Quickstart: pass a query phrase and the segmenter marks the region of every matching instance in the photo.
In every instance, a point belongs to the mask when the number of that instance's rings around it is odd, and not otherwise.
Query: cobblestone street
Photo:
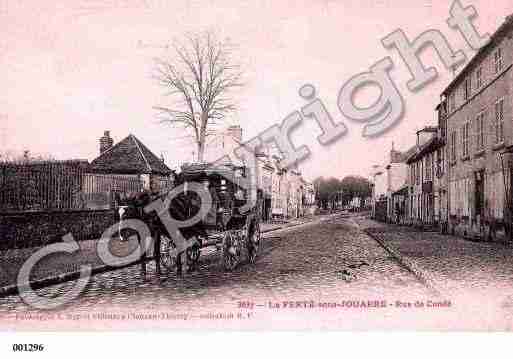
[[[362,228],[367,230],[396,252],[414,262],[419,270],[427,276],[441,293],[462,302],[487,304],[492,311],[496,307],[501,307],[508,311],[508,316],[512,318],[513,298],[513,248],[504,244],[487,242],[474,242],[450,235],[442,235],[436,232],[422,232],[409,227],[382,224],[365,218],[357,218],[356,221]]]
[[[86,240],[78,242],[81,249],[71,254],[59,252],[46,257],[39,261],[31,272],[31,281],[52,277],[65,273],[79,272],[82,265],[90,265],[93,267],[98,267],[104,265],[98,253],[99,249],[97,248],[99,240],[95,240]],[[0,251],[0,287],[10,285],[16,284],[17,275],[24,262],[42,247],[32,247],[34,248],[13,249]],[[109,242],[111,252],[120,257],[125,257],[134,251],[138,244],[134,237],[128,241],[124,242],[114,239]],[[260,226],[263,232],[270,231],[308,221],[312,219],[305,219],[301,221],[297,220],[286,223],[264,223]],[[148,253],[152,256],[152,247]]]
[[[367,226],[375,227],[370,231],[402,254],[414,260],[427,271],[431,272],[433,277],[437,279],[437,285],[442,291],[456,295],[471,289],[475,293],[488,294],[492,291],[513,294],[513,248],[502,244],[481,242],[472,242],[458,237],[440,234],[436,232],[419,232],[408,227],[390,226],[384,226],[380,227],[367,222]],[[366,220],[358,220],[364,227]]]
[[[66,306],[49,312],[36,312],[27,307],[17,295],[0,299],[3,327],[14,329],[40,329],[149,328],[240,328],[247,329],[276,328],[399,329],[424,329],[484,328],[509,329],[510,319],[497,309],[481,317],[469,317],[467,321],[461,319],[465,309],[455,302],[448,306],[443,304],[447,298],[437,297],[409,271],[398,264],[377,242],[362,231],[352,218],[344,218],[339,216],[269,233],[265,237],[262,253],[255,266],[243,262],[234,272],[225,272],[222,268],[219,252],[212,251],[202,254],[198,270],[180,277],[173,274],[165,274],[158,278],[152,268],[143,276],[138,265],[94,276],[83,294]],[[49,296],[66,291],[70,283],[38,290],[38,294]],[[412,304],[418,301],[425,305],[416,309]],[[452,324],[455,318],[459,318],[458,324]],[[156,320],[155,315],[160,315],[162,320]]]

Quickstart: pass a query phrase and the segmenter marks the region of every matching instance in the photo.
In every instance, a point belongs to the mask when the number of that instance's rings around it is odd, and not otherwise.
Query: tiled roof
[[[170,174],[171,170],[139,140],[131,134],[124,139],[113,146],[91,162],[91,171],[101,173],[124,174],[131,174],[152,173],[166,175]]]
[[[414,155],[417,149],[417,147],[418,146],[414,145],[405,152],[402,153],[402,162],[407,162],[408,159],[413,155]]]
[[[436,150],[443,145],[443,141],[442,141],[436,136],[430,140],[419,148],[419,150],[414,153],[414,154],[410,156],[406,162],[409,164],[417,161],[423,157],[425,155]]]
[[[393,191],[393,195],[404,195],[408,194],[408,190],[409,188],[408,184],[404,184],[404,185],[399,188],[399,189],[394,192]]]

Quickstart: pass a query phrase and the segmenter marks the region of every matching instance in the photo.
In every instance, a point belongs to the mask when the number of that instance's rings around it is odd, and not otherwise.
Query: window
[[[425,173],[426,181],[431,181],[432,177],[432,155],[430,154],[428,154],[426,158],[426,164]]]
[[[416,184],[419,185],[420,183],[420,161],[416,162],[416,167],[417,167],[415,172],[416,174]]]
[[[465,158],[469,156],[469,134],[470,122],[467,122],[463,125],[462,130],[462,154],[463,158]]]
[[[454,111],[456,107],[455,98],[455,92],[452,92],[449,96],[448,100],[449,104],[449,110],[450,112]]]
[[[475,122],[476,140],[476,151],[480,151],[484,149],[485,142],[485,111],[482,111],[477,117]]]
[[[500,143],[504,142],[504,99],[499,99],[495,104],[495,130],[496,138],[495,143]]]
[[[501,48],[497,48],[497,49],[494,54],[494,63],[495,73],[497,73],[501,71],[503,67],[503,59],[502,52]]]
[[[444,139],[446,138],[447,126],[447,119],[445,118],[441,118],[439,119],[440,135],[442,139]]]
[[[443,176],[444,172],[444,149],[438,149],[437,154],[437,162],[436,167],[437,165],[437,169],[436,171],[437,177],[439,177]]]
[[[464,87],[463,92],[464,90],[464,100],[468,100],[470,98],[471,94],[471,76],[468,76],[466,80],[465,79]]]
[[[450,139],[451,149],[450,156],[451,162],[456,162],[456,148],[457,132],[455,131],[454,130],[451,134]]]
[[[476,88],[479,89],[483,85],[482,78],[482,67],[478,67],[476,71]]]

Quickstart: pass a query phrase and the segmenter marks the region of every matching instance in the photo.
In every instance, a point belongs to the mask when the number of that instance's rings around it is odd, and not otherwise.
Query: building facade
[[[273,216],[281,218],[297,218],[302,216],[306,213],[304,201],[306,193],[305,187],[305,183],[299,171],[295,169],[285,169],[280,166],[280,155],[278,150],[274,147],[270,148],[261,148],[256,154],[256,185],[258,190],[261,191],[263,198],[261,212],[261,216],[264,221],[270,220]],[[243,139],[243,132],[241,127],[237,125],[233,125],[228,127],[225,131],[220,132],[216,137],[207,144],[204,158],[208,162],[220,162],[227,161],[233,164],[243,166],[244,162],[232,153],[237,147],[244,146]]]
[[[303,188],[303,213],[306,215],[312,215],[315,213],[316,207],[315,189],[313,183],[307,181],[303,179],[302,178]]]
[[[404,152],[398,151],[394,148],[394,144],[392,144],[388,161],[384,166],[374,166],[372,176],[372,216],[378,220],[395,223],[400,223],[404,222],[404,216],[406,212],[406,208],[407,192],[405,188],[407,184],[408,172],[408,167],[406,161],[415,149],[411,148]]]
[[[492,35],[489,43],[482,48],[441,94],[442,101],[446,102],[447,140],[447,158],[449,229],[453,233],[468,237],[491,239],[507,235],[511,222],[510,210],[511,194],[510,188],[512,174],[511,163],[504,163],[503,150],[513,144],[513,73],[511,69],[513,62],[513,17],[509,16],[496,32]]]
[[[417,132],[417,149],[415,153],[408,158],[407,162],[409,170],[409,189],[408,208],[409,224],[418,225],[439,226],[446,222],[446,186],[444,172],[444,157],[445,146],[438,127],[427,127]],[[425,142],[421,143],[421,137],[425,137]]]
[[[407,202],[406,204],[407,197],[405,194],[405,188],[407,181],[408,167],[406,163],[407,158],[411,155],[411,149],[405,152],[396,151],[393,143],[391,148],[389,162],[386,168],[387,188],[386,192],[387,204],[387,221],[395,223],[403,223],[405,217]]]

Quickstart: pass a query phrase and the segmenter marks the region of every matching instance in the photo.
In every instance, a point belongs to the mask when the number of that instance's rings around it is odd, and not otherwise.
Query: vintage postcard
[[[304,0],[300,1],[98,0],[50,1],[0,0],[0,72],[5,87],[0,91],[0,330],[12,332],[41,331],[213,330],[446,331],[510,332],[513,328],[513,9],[512,1],[456,0]],[[13,344],[12,351],[44,351],[44,344]]]

